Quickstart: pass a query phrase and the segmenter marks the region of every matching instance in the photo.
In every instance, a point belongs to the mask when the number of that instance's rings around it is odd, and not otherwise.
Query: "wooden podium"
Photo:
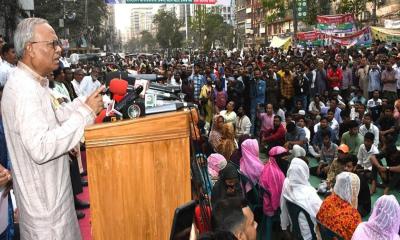
[[[184,111],[147,116],[139,119],[96,125],[85,129],[88,178],[90,195],[92,235],[94,240],[165,240],[169,238],[174,212],[177,207],[191,200],[190,173],[190,152],[189,125],[190,113]]]

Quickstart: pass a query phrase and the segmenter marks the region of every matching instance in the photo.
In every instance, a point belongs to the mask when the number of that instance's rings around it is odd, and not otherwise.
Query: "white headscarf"
[[[291,152],[294,158],[305,157],[306,155],[306,151],[300,146],[296,144],[297,145],[294,145]]]
[[[291,162],[290,166],[287,172],[287,176],[284,182],[281,201],[281,207],[285,202],[286,200],[296,204],[300,206],[310,214],[311,218],[316,226],[316,216],[322,203],[322,201],[318,195],[316,191],[309,182],[309,170],[308,166],[304,160],[298,158],[294,158]],[[281,221],[283,216],[281,214]]]
[[[355,208],[357,209],[358,205],[358,196],[360,189],[360,180],[358,176],[356,174],[348,172],[343,172],[336,176],[336,182],[334,188],[334,193],[336,193],[340,198],[349,203]]]

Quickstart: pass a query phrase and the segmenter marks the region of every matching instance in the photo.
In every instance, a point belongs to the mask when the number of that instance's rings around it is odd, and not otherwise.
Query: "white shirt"
[[[382,100],[378,98],[379,99],[375,101],[372,97],[372,99],[369,99],[367,102],[367,107],[370,108],[377,106],[383,105],[382,104]]]
[[[250,135],[251,123],[250,118],[245,115],[242,117],[237,117],[235,121],[236,132],[235,134],[236,136],[245,135]]]
[[[7,80],[7,77],[9,73],[15,66],[11,64],[6,61],[2,61],[4,62],[0,63],[0,86],[4,86]]]
[[[310,130],[306,127],[301,128],[305,131],[306,137],[308,141],[309,144],[310,142],[311,133]]]
[[[220,111],[219,115],[221,115],[224,119],[226,124],[227,123],[235,123],[236,118],[237,116],[235,112],[233,111],[229,113],[228,114],[227,110],[223,110],[221,111]]]
[[[83,89],[82,91],[81,85],[78,81],[74,79],[75,80],[71,81],[72,84],[74,88],[75,92],[76,93],[78,97],[84,96],[83,93]]]
[[[372,170],[372,165],[370,159],[371,155],[378,154],[379,152],[379,151],[375,145],[372,145],[370,150],[368,152],[364,144],[361,144],[357,155],[358,160],[357,164],[363,167],[364,170]]]
[[[56,108],[48,86],[48,82],[39,76],[21,62],[15,70],[10,73],[9,80],[4,89],[1,107],[8,150],[12,165],[13,185],[21,220],[19,224],[21,239],[29,239],[46,240],[51,239],[80,240],[81,236],[74,206],[71,183],[69,174],[70,168],[67,152],[75,147],[83,136],[85,127],[94,123],[95,116],[90,108],[84,103],[86,98],[77,98],[72,102]]]
[[[374,134],[374,143],[373,143],[377,148],[379,145],[379,131],[378,127],[376,127],[372,122],[369,129],[368,130],[365,124],[363,124],[359,129],[359,133],[364,137],[367,132],[370,132]]]
[[[68,59],[64,57],[60,57],[59,61],[62,63],[64,69],[65,68],[69,68],[70,67],[70,63],[66,60]]]
[[[84,96],[88,96],[90,95],[101,86],[101,83],[97,80],[93,81],[93,80],[92,76],[85,76],[82,80],[80,84],[81,85],[82,95]]]

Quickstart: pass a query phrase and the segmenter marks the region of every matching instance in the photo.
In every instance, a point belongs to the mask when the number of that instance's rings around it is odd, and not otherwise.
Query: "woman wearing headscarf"
[[[400,207],[398,202],[396,198],[392,195],[383,195],[376,201],[375,206],[371,215],[368,221],[363,223],[359,224],[353,235],[352,240],[399,240],[400,238],[399,234],[400,222]]]
[[[348,172],[343,172],[336,176],[336,182],[332,194],[325,199],[322,204],[317,215],[318,221],[331,230],[341,236],[346,240],[350,240],[356,228],[361,222],[361,216],[357,210],[358,202],[358,195],[360,188],[360,179],[356,174]]]
[[[226,159],[230,159],[231,156],[237,147],[236,146],[234,131],[234,127],[232,123],[226,123],[223,125],[221,142],[216,150],[218,153],[222,154],[225,158]]]
[[[262,172],[260,179],[260,186],[264,188],[269,194],[264,194],[263,201],[263,208],[264,214],[270,216],[274,215],[276,210],[280,207],[280,201],[282,190],[283,185],[285,178],[285,176],[279,167],[276,161],[276,156],[281,155],[288,152],[286,149],[280,146],[272,148],[269,152],[269,160],[265,165]]]
[[[211,203],[214,207],[216,203],[221,200],[226,198],[233,197],[243,197],[243,192],[239,182],[239,176],[236,168],[232,163],[228,163],[225,168],[220,171],[220,178],[215,184],[212,190],[211,197]]]
[[[239,138],[238,143],[238,147],[231,156],[230,161],[234,164],[239,168],[240,164],[240,160],[242,157],[242,144],[245,140],[250,139],[250,136],[248,135],[241,135]]]
[[[227,163],[227,162],[224,156],[220,154],[216,153],[214,153],[209,156],[207,160],[208,162],[208,172],[212,181],[213,185],[219,179],[219,175],[220,171],[226,167]]]
[[[316,216],[319,209],[322,203],[322,201],[319,197],[316,191],[309,182],[310,175],[309,170],[307,163],[303,160],[299,158],[294,158],[291,162],[290,166],[288,170],[286,179],[284,181],[282,193],[280,201],[281,213],[280,217],[282,230],[286,230],[289,225],[291,221],[287,207],[285,202],[289,201],[299,206],[305,210],[310,216],[315,226],[317,226],[316,221]],[[304,215],[300,213],[298,221],[300,226],[301,234],[304,240],[312,239],[312,235],[309,228],[308,223]]]
[[[224,123],[224,119],[223,117],[219,115],[215,115],[213,119],[212,129],[211,129],[208,140],[210,144],[214,151],[217,149],[218,149],[219,144],[221,144],[222,135],[222,131]]]
[[[242,148],[242,157],[240,161],[240,170],[243,174],[247,176],[253,185],[255,185],[258,183],[259,179],[264,167],[263,163],[260,161],[259,156],[259,148],[258,143],[256,139],[248,139],[243,142],[241,146]],[[246,187],[247,190],[251,190],[249,189]]]

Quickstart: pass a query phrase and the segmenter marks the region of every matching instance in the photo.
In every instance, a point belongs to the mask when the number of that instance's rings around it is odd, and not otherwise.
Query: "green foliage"
[[[170,48],[179,48],[182,46],[183,34],[179,30],[184,24],[176,17],[175,13],[161,9],[160,9],[154,17],[153,23],[156,25],[157,30],[156,39],[160,46],[165,49]]]
[[[35,10],[34,12],[35,16],[47,19],[61,39],[64,35],[64,29],[59,27],[59,19],[63,19],[63,2],[65,6],[66,13],[71,12],[75,12],[76,16],[74,20],[66,20],[64,24],[66,28],[69,28],[69,36],[65,36],[73,41],[78,39],[78,37],[84,34],[90,42],[94,43],[97,47],[102,46],[108,41],[107,37],[112,37],[107,35],[104,23],[108,15],[108,10],[104,0],[87,0],[88,26],[91,30],[87,29],[86,30],[85,8],[85,0],[81,0],[74,2],[65,2],[62,0],[35,0]]]
[[[356,16],[360,14],[362,12],[366,10],[366,6],[367,0],[341,0],[338,6],[338,13],[352,13]]]
[[[302,20],[308,25],[312,25],[316,24],[316,20],[318,13],[319,6],[318,5],[318,1],[316,0],[307,0],[307,14],[305,18]]]
[[[140,46],[143,50],[148,51],[152,51],[156,46],[156,41],[153,37],[151,33],[147,31],[142,31],[141,33]]]
[[[194,42],[194,47],[198,48],[202,48],[208,51],[214,44],[214,48],[218,43],[221,47],[225,47],[229,48],[233,47],[233,41],[234,35],[232,26],[224,22],[223,18],[221,15],[207,11],[204,7],[196,10],[195,16],[191,19],[190,26],[190,32],[193,38]]]
[[[275,21],[280,18],[284,18],[286,10],[289,10],[284,6],[286,5],[286,1],[284,0],[261,0],[263,6],[267,11],[266,18],[265,16],[266,23],[270,23]]]

